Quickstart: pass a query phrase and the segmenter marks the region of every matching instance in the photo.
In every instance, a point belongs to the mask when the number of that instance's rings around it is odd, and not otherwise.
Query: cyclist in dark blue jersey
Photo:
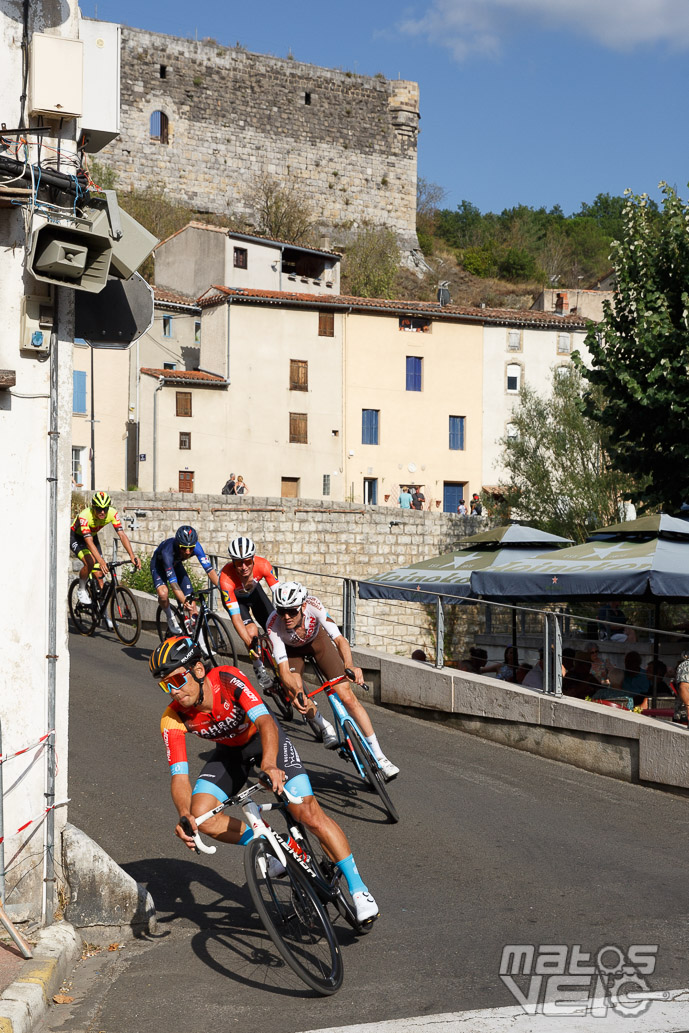
[[[213,584],[219,588],[219,577],[198,540],[198,534],[194,528],[188,525],[182,525],[177,531],[174,537],[164,540],[156,549],[151,559],[150,567],[160,606],[164,609],[171,633],[178,634],[183,633],[170,607],[168,583],[179,603],[190,613],[197,613],[196,603],[190,598],[194,590],[183,562],[195,556]]]

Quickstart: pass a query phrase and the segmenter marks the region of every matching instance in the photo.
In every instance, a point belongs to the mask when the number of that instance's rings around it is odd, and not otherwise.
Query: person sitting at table
[[[498,661],[483,667],[480,673],[485,674],[495,673],[498,679],[510,682],[514,682],[516,678],[516,672],[519,665],[518,653],[517,649],[512,646],[506,646],[504,653],[504,662]]]
[[[591,659],[588,652],[583,649],[575,652],[573,665],[563,680],[562,687],[563,695],[582,700],[596,692],[600,687],[600,682],[591,671]]]
[[[471,646],[468,657],[459,662],[458,666],[458,670],[476,674],[484,673],[484,668],[487,662],[487,652],[483,647]]]

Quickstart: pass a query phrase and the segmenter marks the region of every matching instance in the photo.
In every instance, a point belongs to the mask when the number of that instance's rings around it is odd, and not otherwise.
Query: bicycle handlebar
[[[305,695],[308,699],[323,691],[327,692],[338,684],[347,681],[356,682],[354,672],[349,668],[345,668],[345,674],[329,681],[324,682],[316,689],[307,693],[301,693],[298,695]],[[364,683],[360,686],[366,691],[370,691],[368,684]]]
[[[272,787],[265,772],[260,771],[258,775],[259,782],[255,783],[235,796],[230,798],[196,818],[197,827],[213,816],[219,813],[228,806],[245,804],[255,793]],[[196,853],[215,854],[217,847],[209,846],[203,842],[198,831],[194,832],[187,816],[180,817],[179,823],[186,835],[193,839]],[[283,795],[290,804],[303,804],[303,797],[294,795],[283,786],[282,793],[275,796]],[[265,809],[270,809],[272,805],[267,805]]]

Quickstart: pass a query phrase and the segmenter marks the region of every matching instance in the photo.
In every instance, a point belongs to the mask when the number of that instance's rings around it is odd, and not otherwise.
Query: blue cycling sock
[[[254,838],[252,829],[247,828],[241,836],[239,840],[239,845],[246,846]]]
[[[349,892],[353,894],[360,891],[367,892],[367,887],[362,880],[352,854],[347,857],[337,862],[336,866],[340,869],[346,880],[348,885]]]

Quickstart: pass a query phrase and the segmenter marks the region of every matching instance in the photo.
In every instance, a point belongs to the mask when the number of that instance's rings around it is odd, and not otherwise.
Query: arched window
[[[520,389],[522,369],[520,364],[515,363],[506,365],[506,391],[509,393],[518,393]]]
[[[163,144],[168,144],[168,140],[169,124],[167,115],[163,112],[159,110],[153,112],[150,117],[150,136],[151,140],[157,141]]]

